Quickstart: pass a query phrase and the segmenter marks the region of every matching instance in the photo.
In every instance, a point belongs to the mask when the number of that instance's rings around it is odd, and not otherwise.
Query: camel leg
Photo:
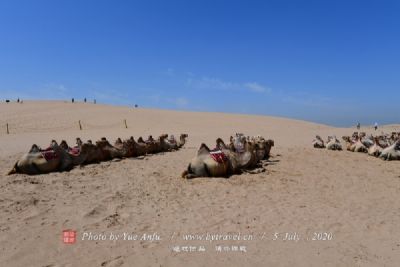
[[[13,169],[8,172],[7,175],[10,175],[18,173],[18,168],[17,164],[18,166],[18,161],[17,161],[14,166]]]

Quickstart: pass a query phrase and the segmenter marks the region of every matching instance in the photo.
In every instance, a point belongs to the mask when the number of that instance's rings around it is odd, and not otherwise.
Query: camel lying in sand
[[[169,150],[168,149],[167,145],[165,143],[165,139],[169,136],[166,134],[162,134],[157,140],[152,137],[152,135],[151,134],[145,142],[140,136],[138,139],[138,143],[140,143],[146,145],[146,154],[152,154],[159,153],[165,151]]]
[[[352,139],[348,136],[344,136],[342,137],[346,142],[346,146],[348,151],[356,152],[360,152],[367,153],[368,151],[367,147],[363,144],[358,136],[354,136],[354,138]]]
[[[326,146],[327,149],[330,150],[336,150],[340,151],[342,150],[342,146],[340,142],[336,137],[337,136],[328,136],[328,140]]]
[[[368,148],[368,154],[372,156],[379,157],[382,152],[383,148],[382,148],[379,143],[379,139],[380,138],[376,137],[374,139],[374,144]]]
[[[314,139],[312,143],[313,143],[313,147],[316,148],[325,148],[325,146],[324,142],[320,136],[318,135],[316,135],[316,139]]]
[[[326,145],[322,138],[318,135],[316,135],[316,137],[313,141],[313,147],[316,148],[325,148],[329,150],[337,150],[341,151],[342,150],[342,146],[340,142],[336,137],[337,136],[328,136],[328,141],[327,139]]]
[[[79,137],[76,141],[77,145],[71,148],[64,139],[59,145],[53,140],[49,148],[45,150],[41,150],[37,145],[33,145],[28,153],[22,156],[15,164],[12,170],[8,174],[20,173],[31,174],[39,174],[60,171],[67,171],[78,165],[82,165],[100,162],[117,158],[122,158],[142,156],[151,153],[156,153],[164,151],[171,151],[172,148],[176,150],[182,147],[185,143],[188,134],[181,134],[180,141],[172,146],[164,141],[168,135],[163,135],[156,140],[151,140],[145,143],[135,142],[133,137],[123,141],[118,137],[113,147],[105,137],[93,144],[90,140],[84,144]]]
[[[46,150],[41,150],[38,146],[34,144],[29,152],[23,155],[15,164],[12,170],[8,172],[8,175],[16,173],[23,173],[32,175],[37,174],[47,173],[57,171],[67,171],[73,168],[73,166],[81,164],[84,162],[88,153],[86,146],[83,146],[79,154],[80,155],[73,155],[68,153],[53,140],[50,145]]]
[[[212,151],[203,143],[200,147],[195,158],[193,158],[188,166],[187,170],[183,172],[182,177],[184,178],[207,177],[228,177],[233,174],[237,174],[240,173],[240,165],[235,155],[235,152],[231,152],[228,148],[224,151]],[[218,159],[216,160],[212,155],[217,155]],[[241,164],[247,165],[249,162],[244,162]],[[250,157],[247,161],[251,161]]]
[[[227,146],[220,137],[216,142],[216,150],[210,150],[203,142],[199,149],[196,156],[192,159],[187,168],[182,174],[182,178],[209,177],[228,177],[234,174],[238,174],[249,169],[254,169],[258,164],[261,158],[257,155],[257,151],[261,149],[257,144],[248,141],[240,136],[237,136],[242,143],[241,152],[238,152],[236,148],[231,145]],[[269,154],[270,148],[273,144],[272,139],[269,148],[261,148],[265,151],[268,150],[268,156]],[[266,169],[261,168],[256,172],[261,172]],[[231,136],[231,144],[234,139]],[[265,158],[265,153],[263,155]]]
[[[390,146],[382,150],[382,151],[379,157],[386,160],[400,160],[400,139],[398,140]]]
[[[249,140],[253,143],[257,145],[256,150],[257,161],[263,160],[265,160],[269,159],[271,150],[274,145],[274,141],[270,139],[267,140],[263,137],[259,135],[249,138],[248,136],[247,140]]]
[[[186,134],[181,134],[178,142],[173,135],[170,135],[168,138],[164,139],[165,141],[164,147],[168,150],[167,151],[177,150],[184,146],[185,142],[186,144],[186,138],[189,136]]]

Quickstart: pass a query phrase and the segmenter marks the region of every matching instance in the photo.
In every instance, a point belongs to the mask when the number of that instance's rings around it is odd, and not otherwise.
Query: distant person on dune
[[[374,126],[375,132],[378,128],[378,124],[379,123],[375,122]]]
[[[358,121],[357,128],[359,131],[360,129],[360,123]]]

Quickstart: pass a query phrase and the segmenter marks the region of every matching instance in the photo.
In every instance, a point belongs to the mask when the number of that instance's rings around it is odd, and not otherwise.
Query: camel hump
[[[217,138],[216,143],[219,144],[220,143],[225,145],[224,141],[220,138]]]
[[[202,143],[198,151],[198,155],[207,153],[208,155],[210,151],[210,150],[208,146],[204,143]]]
[[[35,144],[33,144],[29,152],[29,153],[38,152],[40,151],[40,148]]]
[[[82,145],[82,141],[79,137],[77,138],[76,139],[76,143],[78,146]]]

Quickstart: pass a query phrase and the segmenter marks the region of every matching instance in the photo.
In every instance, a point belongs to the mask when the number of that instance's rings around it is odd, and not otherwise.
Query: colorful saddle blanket
[[[47,161],[55,159],[56,159],[60,156],[50,147],[48,148],[40,151],[42,155],[46,160]]]
[[[227,161],[228,159],[226,155],[220,150],[212,150],[211,152],[210,150],[210,155],[213,159],[214,160],[219,163],[223,163]]]
[[[74,148],[70,148],[68,152],[73,155],[79,155],[80,151],[80,148],[78,147],[72,147]]]

